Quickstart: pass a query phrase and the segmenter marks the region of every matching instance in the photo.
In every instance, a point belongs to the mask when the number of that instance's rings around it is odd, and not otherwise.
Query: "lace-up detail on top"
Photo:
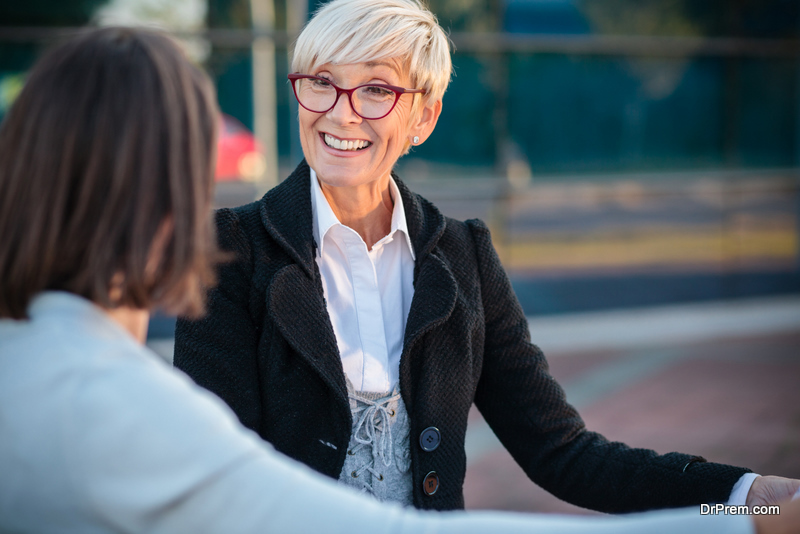
[[[408,417],[400,394],[397,389],[389,393],[354,392],[348,379],[348,391],[353,419],[353,428],[344,465],[339,479],[341,483],[357,488],[382,500],[390,500],[411,506],[413,497],[410,467],[409,434]]]

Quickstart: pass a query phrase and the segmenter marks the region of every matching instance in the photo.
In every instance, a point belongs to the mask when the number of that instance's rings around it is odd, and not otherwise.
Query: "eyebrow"
[[[365,66],[370,67],[383,66],[391,69],[396,72],[398,72],[396,66],[392,63],[385,61],[368,61]]]

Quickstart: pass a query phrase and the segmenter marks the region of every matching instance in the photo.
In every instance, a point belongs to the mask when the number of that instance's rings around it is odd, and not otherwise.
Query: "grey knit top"
[[[340,483],[356,488],[382,501],[393,501],[405,506],[413,506],[412,476],[410,466],[409,434],[410,430],[407,412],[397,387],[391,392],[356,392],[348,379],[347,386],[353,422],[353,427],[344,464],[339,479]]]

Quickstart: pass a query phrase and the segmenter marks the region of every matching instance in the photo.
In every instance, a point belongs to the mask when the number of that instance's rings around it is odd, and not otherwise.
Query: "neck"
[[[109,315],[109,317],[121,326],[135,338],[140,344],[145,344],[148,326],[149,312],[145,310],[123,307],[103,310]]]
[[[390,232],[392,215],[394,204],[390,194],[389,177],[362,185],[350,187],[332,187],[320,181],[321,189],[338,220],[358,233],[364,241],[369,249],[378,241]]]

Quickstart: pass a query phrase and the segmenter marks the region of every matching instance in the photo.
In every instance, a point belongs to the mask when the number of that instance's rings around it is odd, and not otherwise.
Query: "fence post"
[[[273,35],[275,15],[273,0],[250,0],[251,15],[254,37],[252,44],[252,53],[254,128],[255,135],[263,149],[266,162],[262,175],[256,179],[256,193],[257,199],[278,183],[277,119],[276,115],[275,46]]]

